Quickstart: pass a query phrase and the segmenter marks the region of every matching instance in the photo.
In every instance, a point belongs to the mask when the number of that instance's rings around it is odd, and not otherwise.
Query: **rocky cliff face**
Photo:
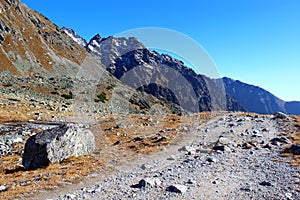
[[[38,13],[29,9],[18,0],[0,0],[0,56],[1,60],[0,67],[0,71],[8,71],[14,74],[23,76],[37,74],[53,74],[70,73],[82,63],[87,54],[84,48],[79,45],[45,17]]]
[[[161,55],[154,51],[149,50],[134,37],[127,38],[119,38],[113,37],[103,38],[99,35],[95,35],[85,47],[90,52],[94,54],[98,57],[105,68],[118,79],[135,89],[151,94],[161,100],[174,103],[174,104],[182,107],[186,110],[193,112],[217,110],[244,110],[233,98],[226,94],[222,84],[219,84],[202,75],[198,75],[191,69],[185,66],[183,62],[164,54]]]
[[[223,78],[222,81],[224,84],[227,93],[235,98],[246,110],[250,112],[254,112],[264,114],[269,114],[277,112],[284,112],[290,114],[296,115],[300,115],[300,102],[286,102],[280,99],[269,92],[259,87],[243,83],[239,81],[233,80],[229,78]]]

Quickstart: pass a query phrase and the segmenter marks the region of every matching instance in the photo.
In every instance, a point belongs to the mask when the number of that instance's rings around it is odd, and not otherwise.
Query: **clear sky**
[[[20,0],[29,7],[42,13],[60,27],[64,26],[72,28],[79,34],[87,40],[98,33],[104,37],[117,34],[130,29],[146,27],[158,27],[172,29],[187,35],[197,41],[209,54],[215,63],[221,76],[225,76],[262,87],[284,100],[300,100],[300,0],[189,0],[183,1],[175,0],[169,1],[165,0],[154,0],[150,1],[136,0],[119,1],[115,0],[106,1],[96,0],[79,1],[75,0],[54,0],[48,1]]]

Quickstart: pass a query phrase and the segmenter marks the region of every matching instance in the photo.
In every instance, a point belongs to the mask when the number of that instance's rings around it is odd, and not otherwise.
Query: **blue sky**
[[[38,11],[47,17],[60,27],[64,26],[72,28],[87,40],[98,33],[104,37],[117,34],[130,29],[146,27],[158,27],[171,29],[182,33],[194,39],[206,50],[213,60],[221,76],[225,76],[262,87],[285,100],[300,100],[300,0],[196,0],[178,1],[180,0],[164,1],[159,0],[146,1],[134,0],[120,1],[112,0],[108,1],[90,0],[86,1],[54,0],[48,1],[20,0],[29,7]]]

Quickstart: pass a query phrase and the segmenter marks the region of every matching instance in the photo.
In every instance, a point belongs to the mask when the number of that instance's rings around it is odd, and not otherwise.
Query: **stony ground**
[[[294,120],[290,118],[280,119],[269,116],[258,116],[227,113],[223,116],[214,118],[207,123],[201,124],[195,119],[191,125],[181,128],[185,132],[177,142],[162,147],[160,151],[135,158],[128,158],[127,162],[117,166],[111,165],[111,170],[90,176],[87,180],[76,186],[70,186],[61,190],[56,193],[50,192],[41,193],[32,199],[159,199],[299,199],[300,195],[297,191],[298,186],[296,182],[300,180],[297,167],[292,167],[289,163],[292,158],[279,156],[284,150],[292,144],[288,136],[297,130],[289,128],[284,128],[283,125],[294,127]]]

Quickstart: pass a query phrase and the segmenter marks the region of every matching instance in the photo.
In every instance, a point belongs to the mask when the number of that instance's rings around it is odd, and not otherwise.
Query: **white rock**
[[[75,199],[76,197],[76,195],[72,194],[67,194],[66,197],[70,199]]]
[[[286,114],[282,112],[277,112],[272,115],[276,118],[285,119],[289,118],[290,117]]]
[[[219,140],[220,143],[224,145],[228,144],[229,142],[228,138],[222,137],[220,137]]]
[[[161,185],[161,181],[157,178],[145,178],[139,181],[139,186],[142,187],[151,186],[149,187],[159,186]]]
[[[183,185],[178,184],[174,184],[170,186],[169,186],[167,190],[171,192],[180,193],[184,194],[187,190],[187,187]]]
[[[5,191],[7,190],[6,186],[0,186],[0,192]]]
[[[21,138],[15,138],[13,141],[13,143],[21,143],[25,141]]]
[[[143,164],[141,167],[141,169],[146,170],[151,168],[152,166],[149,164]]]
[[[170,155],[168,159],[169,160],[176,160],[176,156],[174,155]]]
[[[184,146],[177,151],[180,151],[193,152],[195,152],[195,148],[188,146]]]

